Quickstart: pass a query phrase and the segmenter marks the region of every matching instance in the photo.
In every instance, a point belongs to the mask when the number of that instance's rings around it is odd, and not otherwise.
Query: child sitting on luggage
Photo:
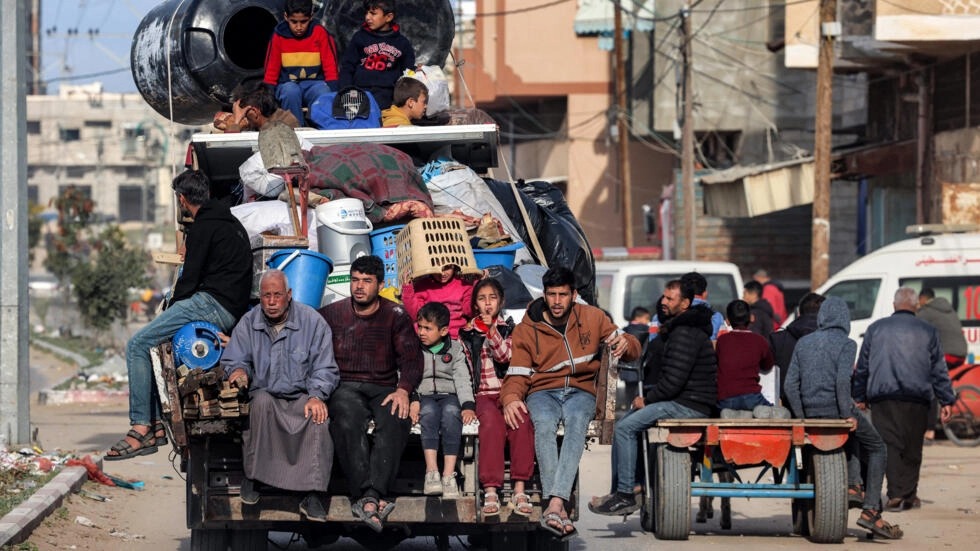
[[[412,121],[420,119],[425,116],[428,98],[428,90],[424,83],[412,77],[402,77],[395,83],[392,106],[382,112],[382,127],[392,127],[413,125]]]
[[[751,319],[751,306],[743,300],[734,300],[728,304],[726,311],[728,322],[732,330],[718,337],[716,347],[718,362],[717,382],[718,386],[718,406],[723,412],[723,418],[733,414],[724,410],[733,410],[745,412],[742,416],[752,418],[751,411],[758,406],[773,406],[761,393],[760,372],[771,370],[774,363],[772,352],[765,338],[749,330]]]
[[[450,310],[449,332],[450,338],[457,339],[459,331],[465,324],[465,319],[472,315],[471,300],[474,283],[472,278],[462,276],[458,266],[452,264],[444,266],[441,273],[437,275],[424,276],[403,284],[401,291],[401,298],[405,308],[410,317],[414,318],[418,316],[421,308],[424,304],[431,302],[441,302]]]
[[[395,13],[395,0],[366,0],[365,5],[366,9],[364,25],[352,37],[342,58],[340,72],[340,89],[355,86],[368,91],[372,94],[380,108],[384,110],[391,106],[393,98],[393,88],[406,69],[414,69],[416,63],[415,52],[409,40],[400,33],[398,25],[394,23]]]
[[[449,309],[439,302],[429,302],[420,309],[417,318],[418,335],[423,349],[423,376],[410,407],[411,421],[421,423],[421,438],[426,468],[423,490],[425,495],[441,495],[448,498],[459,497],[455,469],[462,442],[462,427],[476,419],[472,383],[464,352],[460,344],[448,336]],[[443,472],[440,479],[437,458],[441,436],[444,457]]]
[[[476,412],[479,423],[480,456],[478,478],[484,491],[483,510],[484,517],[499,515],[501,505],[499,492],[503,485],[505,470],[505,446],[509,446],[510,467],[509,472],[513,490],[510,506],[515,514],[528,517],[533,511],[530,495],[525,492],[526,483],[534,473],[534,432],[530,417],[524,417],[515,429],[506,425],[499,399],[501,384],[509,366],[512,348],[511,334],[514,328],[514,322],[501,316],[501,310],[505,302],[504,289],[496,279],[486,278],[476,283],[472,297],[473,318],[460,333],[460,340],[470,365],[476,396]]]
[[[313,0],[285,0],[284,20],[276,26],[266,54],[264,84],[275,88],[275,94],[284,109],[289,110],[302,126],[305,119],[301,108],[311,106],[319,97],[337,89],[338,68],[335,42],[323,26],[313,21]]]

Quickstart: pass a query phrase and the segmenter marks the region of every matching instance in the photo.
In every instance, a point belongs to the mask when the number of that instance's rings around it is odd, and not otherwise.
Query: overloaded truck
[[[424,462],[417,430],[405,450],[394,489],[398,504],[381,535],[369,530],[352,515],[343,471],[335,467],[328,492],[326,523],[307,522],[297,510],[302,497],[288,492],[264,493],[260,505],[244,505],[238,496],[243,475],[241,431],[248,418],[247,398],[221,382],[217,337],[205,327],[194,326],[151,352],[165,419],[187,481],[186,508],[192,549],[266,549],[268,531],[297,532],[311,545],[328,543],[342,536],[351,536],[370,548],[387,548],[408,537],[434,536],[439,548],[448,548],[451,537],[467,535],[476,546],[492,549],[568,549],[568,542],[560,542],[538,527],[543,505],[537,472],[527,488],[535,507],[530,518],[502,509],[499,516],[484,518],[477,472],[481,450],[476,426],[466,426],[459,462],[460,498],[426,497],[422,491]],[[432,158],[452,169],[426,181],[437,212],[457,210],[477,218],[489,211],[522,247],[503,265],[489,269],[506,283],[509,310],[517,316],[540,289],[540,277],[546,265],[563,264],[576,272],[580,297],[595,304],[595,275],[591,248],[560,193],[544,182],[505,182],[484,177],[497,163],[498,128],[489,117],[455,111],[450,124],[441,126],[334,130],[298,129],[296,135],[313,146],[383,144],[404,151],[422,169],[432,169]],[[146,101],[162,115],[184,124],[207,124],[218,110],[227,109],[231,91],[240,82],[261,78],[266,38],[282,16],[281,0],[169,0],[151,11],[139,26],[132,47],[133,74]],[[195,133],[188,146],[186,165],[206,172],[212,184],[212,195],[236,204],[241,202],[242,166],[258,149],[258,133]],[[398,6],[401,29],[414,42],[421,64],[442,66],[453,38],[453,13],[449,1],[399,1]],[[361,1],[316,2],[316,15],[343,45],[362,19]],[[593,437],[608,441],[611,436],[613,386],[607,389],[605,374],[600,377],[600,415],[590,431]],[[305,236],[281,236],[280,247],[296,246],[289,237],[331,239],[330,233],[317,232],[317,214],[310,210],[308,224],[300,227]],[[253,236],[257,272],[265,268],[271,236]],[[344,298],[344,279],[328,283],[322,303]],[[576,484],[569,514],[577,519],[579,498]],[[510,502],[512,490],[508,481],[502,489],[501,502]],[[376,222],[375,231],[395,230]]]

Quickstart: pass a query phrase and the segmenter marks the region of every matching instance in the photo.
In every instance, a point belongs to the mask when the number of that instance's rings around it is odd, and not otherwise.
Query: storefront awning
[[[574,22],[574,30],[579,35],[611,34],[614,29],[615,0],[578,0],[579,7]],[[654,0],[620,0],[622,15],[622,25],[624,30],[633,30],[645,32],[653,31],[654,5]]]
[[[715,217],[732,218],[753,217],[793,207],[813,203],[814,164],[812,156],[802,159],[770,164],[734,167],[726,170],[716,171],[704,176],[700,180],[703,186],[704,207],[707,214]]]

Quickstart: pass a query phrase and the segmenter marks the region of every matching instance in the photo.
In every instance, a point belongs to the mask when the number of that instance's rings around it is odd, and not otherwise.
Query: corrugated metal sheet
[[[798,160],[763,165],[741,166],[708,174],[700,178],[703,188],[705,214],[725,218],[740,218],[757,216],[812,203],[813,198],[814,164],[812,157]]]

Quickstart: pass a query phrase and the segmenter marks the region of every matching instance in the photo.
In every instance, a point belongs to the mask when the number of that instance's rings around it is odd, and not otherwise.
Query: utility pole
[[[682,178],[683,200],[685,213],[684,240],[686,247],[686,258],[690,260],[696,260],[696,230],[695,217],[696,213],[694,181],[694,138],[692,62],[691,11],[686,5],[679,14],[683,22],[682,28],[683,91],[682,158]]]
[[[615,0],[614,9],[614,46],[615,68],[615,85],[619,155],[618,156],[619,172],[622,183],[621,196],[624,230],[624,246],[632,247],[634,243],[633,232],[633,222],[631,174],[629,151],[629,131],[626,119],[627,108],[626,87],[626,77],[622,38],[622,13],[620,0]]]
[[[812,212],[811,281],[811,288],[815,289],[824,283],[829,277],[830,191],[830,176],[832,125],[832,91],[834,44],[834,38],[840,33],[833,30],[837,9],[835,0],[820,0],[819,52],[818,57],[814,150],[815,176]]]

